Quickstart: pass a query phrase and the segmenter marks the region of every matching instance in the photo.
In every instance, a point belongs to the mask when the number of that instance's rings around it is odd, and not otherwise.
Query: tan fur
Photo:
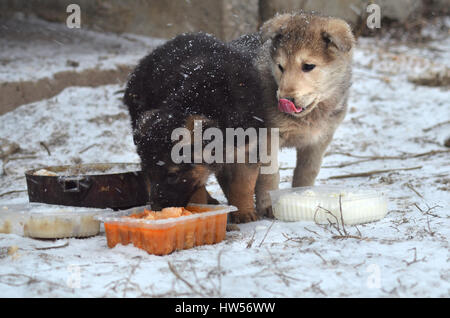
[[[168,172],[171,173],[178,173],[180,170],[181,169],[177,166],[171,166],[168,168]]]
[[[238,212],[232,213],[231,217],[233,223],[244,223],[257,220],[258,218],[255,210],[254,201],[255,188],[259,172],[259,164],[227,164],[216,176],[229,203],[230,204],[238,207]]]
[[[207,204],[208,200],[208,195],[205,187],[201,187],[192,195],[190,199],[190,203],[203,204]]]
[[[348,91],[351,80],[352,49],[355,41],[349,26],[343,20],[300,13],[279,15],[263,24],[261,31],[266,42],[261,51],[256,63],[261,72],[265,84],[267,117],[269,127],[278,127],[280,131],[280,147],[297,148],[297,161],[292,183],[293,187],[313,185],[321,166],[323,155],[332,138],[335,131],[345,116],[347,105]],[[278,188],[279,173],[271,175],[260,175],[256,187],[256,201],[258,214],[271,216],[270,198],[267,191]],[[295,104],[307,109],[298,114],[284,114],[277,109],[277,101],[281,98],[291,98],[295,100]],[[309,72],[302,71],[302,64],[315,64],[315,68]],[[283,67],[282,73],[278,65]]]
[[[251,144],[245,146],[245,163],[240,163],[224,164],[217,172],[218,180],[227,199],[229,204],[237,207],[238,211],[233,213],[231,217],[233,223],[244,223],[257,220],[258,218],[254,205],[255,187],[259,172],[259,163],[249,163],[249,155]],[[209,165],[196,165],[194,169],[189,172],[188,178],[195,181],[195,184],[201,185],[206,183],[209,176],[213,171]],[[203,185],[190,197],[190,203],[211,204],[218,204],[218,201],[211,197]],[[187,118],[185,126],[191,133],[192,139],[194,134],[195,121],[201,120],[203,125],[213,123],[205,117],[196,115],[192,115]],[[237,162],[237,148],[234,148],[234,162]],[[221,177],[228,180],[225,182],[221,181]]]
[[[205,186],[203,186],[198,189],[192,196],[189,203],[202,204],[211,204],[215,205],[220,203],[210,195],[207,190]]]
[[[211,170],[206,166],[201,165],[197,165],[190,171],[189,176],[189,177],[197,181],[196,182],[196,183],[201,184],[206,184],[208,178],[211,173]]]

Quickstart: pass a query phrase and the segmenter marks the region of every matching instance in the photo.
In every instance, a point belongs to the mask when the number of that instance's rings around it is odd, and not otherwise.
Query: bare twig
[[[280,269],[276,260],[270,252],[269,249],[266,249],[267,253],[268,253],[272,263],[271,270],[272,268],[273,273],[279,277],[285,285],[287,287],[289,287],[290,283],[289,280],[299,281],[300,280],[296,278],[288,275],[286,275],[285,271],[281,270]]]
[[[339,200],[340,212],[341,221],[340,223],[338,219],[331,211],[320,206],[317,207],[319,208],[315,211],[314,218],[315,223],[320,226],[321,225],[317,223],[316,219],[316,215],[319,209],[323,210],[328,214],[334,217],[335,223],[332,223],[328,218],[329,225],[334,228],[335,228],[339,235],[333,235],[332,238],[335,239],[350,239],[348,238],[363,240],[369,240],[371,239],[362,237],[360,230],[355,226],[359,234],[360,235],[353,235],[349,234],[345,228],[345,223],[343,215],[342,204],[342,195],[339,196]],[[342,227],[342,232],[340,226],[340,224]]]
[[[403,160],[416,158],[433,155],[450,152],[447,150],[434,150],[427,152],[423,153],[406,155],[392,156],[365,156],[355,155],[348,153],[334,152],[329,154],[336,154],[348,156],[356,158],[361,158],[363,159],[348,162],[344,162],[339,164],[322,166],[322,168],[341,168],[366,162],[381,160]],[[436,144],[441,145],[437,141]]]
[[[247,244],[246,248],[251,248],[255,240],[256,230],[254,230],[254,231],[251,238]]]
[[[423,196],[409,183],[404,184],[411,190],[415,193],[421,198],[423,199]]]
[[[95,143],[79,151],[80,155],[81,154],[92,148],[96,146],[100,146],[99,145],[98,143]]]
[[[39,143],[47,152],[49,157],[50,155],[51,157],[51,153],[48,146],[43,142],[42,141]]]
[[[217,266],[218,284],[220,286],[216,287],[216,291],[217,295],[221,295],[222,293],[222,276],[223,274],[221,266],[221,258],[223,251],[224,250],[219,251],[217,258]]]
[[[4,274],[0,275],[0,284],[3,284],[16,287],[23,286],[29,286],[33,284],[45,284],[51,288],[67,288],[66,286],[49,281],[42,279],[37,279],[28,275],[15,273],[11,273],[7,274]]]
[[[399,171],[406,171],[420,169],[423,167],[421,166],[415,166],[417,167],[404,168],[390,169],[380,170],[376,170],[365,172],[357,173],[342,175],[332,176],[326,179],[341,179],[348,178],[365,177],[383,173]]]
[[[7,157],[3,158],[3,168],[2,175],[8,175],[8,173],[6,169],[6,165],[11,161],[18,160],[31,159],[35,159],[39,157],[35,156],[30,155],[30,156],[12,157]]]
[[[361,160],[354,161],[350,162],[347,162],[339,164],[333,165],[322,166],[322,168],[341,168],[346,167],[351,165],[355,165],[360,163],[372,161],[377,160],[379,159],[363,159]]]
[[[2,197],[10,194],[17,193],[27,192],[27,190],[13,190],[11,191],[10,191],[0,194],[0,197]]]
[[[345,235],[349,235],[348,234],[345,228],[344,221],[342,206],[342,194],[340,194],[339,197],[339,205],[341,221],[342,228]]]
[[[195,294],[200,295],[206,297],[203,293],[199,291],[188,281],[181,276],[174,266],[174,265],[169,262],[168,261],[168,266],[170,270],[175,277],[181,281]]]
[[[141,295],[145,295],[144,294],[140,287],[138,283],[131,282],[131,279],[135,272],[138,267],[139,267],[142,260],[142,257],[137,257],[139,258],[138,262],[131,267],[131,271],[127,277],[123,277],[114,281],[111,282],[106,285],[105,288],[109,288],[115,292],[116,294],[119,290],[118,289],[119,287],[123,287],[123,292],[122,297],[126,297],[126,292],[132,288],[132,290],[138,291]],[[128,287],[130,286],[131,288]]]
[[[310,287],[310,288],[305,289],[305,291],[309,289],[311,289],[313,292],[322,294],[323,296],[327,296],[325,292],[320,288],[320,285],[322,281],[320,281],[316,283],[312,283]]]
[[[348,238],[363,240],[369,240],[371,239],[360,237],[361,236],[349,235],[336,235],[331,237],[334,239],[350,239]]]
[[[327,220],[330,226],[335,228],[340,235],[343,235],[339,227],[339,221],[338,219],[331,211],[320,206],[319,205],[315,212],[314,216],[314,220],[317,225],[319,225],[316,218],[318,211],[321,209],[334,218],[335,222],[334,225],[328,218]]]
[[[366,260],[362,261],[364,262],[355,265],[352,267],[356,269],[358,267],[365,264],[366,262]]]
[[[356,228],[360,237],[362,237],[362,234],[358,227],[355,225],[354,227]]]
[[[119,95],[120,93],[120,95],[125,93],[125,89],[120,89],[122,90],[118,90],[113,93],[115,95]]]
[[[426,216],[427,222],[427,229],[425,229],[426,232],[432,236],[435,236],[433,235],[437,232],[431,230],[430,221],[429,216],[440,218],[441,217],[437,215],[430,212],[437,207],[442,207],[437,205],[436,206],[430,207],[427,205],[428,208],[427,211],[422,210],[415,202],[414,205],[422,214]]]
[[[270,230],[275,222],[275,220],[274,220],[269,227],[266,232],[263,238],[258,247],[261,247],[267,236]]]
[[[327,262],[317,251],[313,250],[311,251],[321,259],[323,264],[326,265],[327,263]]]
[[[376,155],[372,156],[356,155],[346,152],[330,152],[326,154],[327,156],[332,155],[341,155],[356,158],[361,160],[359,160],[332,165],[325,165],[321,168],[341,168],[366,162],[381,160],[402,160],[416,158],[450,152],[450,150],[434,150],[432,151],[415,154],[410,154],[394,156],[380,156]],[[290,170],[295,169],[295,167],[280,167],[279,170]]]
[[[134,265],[132,267],[130,273],[127,278],[125,282],[125,284],[123,292],[123,297],[127,296],[126,295],[127,288],[130,283],[131,279],[135,272],[138,267],[139,267],[142,260],[141,256],[140,258],[139,256],[138,262]],[[136,283],[135,285],[137,285]]]
[[[320,235],[316,232],[311,230],[306,227],[304,227],[304,229],[310,232],[315,234],[320,237]]]
[[[325,231],[327,231],[331,233],[332,234],[334,234],[333,231],[332,231],[325,225],[320,224],[317,220],[316,218],[317,214],[320,209],[320,207],[318,207],[315,212],[314,214],[314,218],[313,219],[316,225],[323,229]]]
[[[31,155],[30,156],[26,156],[14,157],[8,157],[7,159],[8,163],[9,161],[18,160],[33,159],[39,158],[37,156]]]
[[[306,241],[308,241],[310,245],[311,244],[316,241],[315,240],[315,239],[311,237],[291,237],[286,234],[287,233],[282,233],[282,234],[286,239],[286,241],[291,241],[297,243],[302,243]]]
[[[332,155],[341,155],[355,158],[360,159],[381,160],[399,160],[415,158],[426,156],[427,156],[450,152],[450,150],[444,149],[446,150],[434,150],[422,153],[412,154],[407,154],[394,156],[390,156],[368,155],[356,155],[351,153],[345,152],[331,152],[327,153],[327,156]]]
[[[195,268],[192,261],[191,263],[190,261],[190,269],[192,272],[193,277],[195,278],[195,282],[197,286],[198,286],[203,290],[207,291],[208,289],[199,278],[197,275],[196,269]],[[210,294],[209,296],[211,296]],[[205,294],[206,296],[206,293]]]
[[[128,281],[126,277],[119,279],[109,283],[105,286],[105,288],[109,288],[115,292],[116,293],[118,292],[118,288],[122,286],[124,286],[124,290],[123,294],[125,294],[128,288],[127,286],[129,285],[135,290],[141,293],[141,295],[145,295],[138,284],[131,282]],[[107,295],[103,296],[106,297],[106,296]]]
[[[425,213],[424,212],[417,204],[417,203],[412,204],[415,206],[416,206],[416,207],[421,213]]]
[[[295,167],[280,167],[279,170],[290,170],[295,169]]]
[[[441,218],[441,216],[431,213],[431,211],[442,206],[437,205],[430,207],[427,205],[428,208],[427,211],[425,211],[419,207],[417,203],[412,204],[424,215],[429,215],[434,217]]]
[[[423,129],[423,132],[427,132],[439,127],[442,126],[450,124],[450,120],[444,122],[442,122],[427,128]]]
[[[431,230],[430,222],[428,213],[426,216],[427,220],[427,224],[428,230],[424,230],[426,231],[432,236],[434,236],[435,232]]]
[[[418,262],[423,261],[427,258],[425,257],[424,257],[421,259],[417,259],[417,249],[415,248],[413,248],[414,252],[414,256],[413,260],[409,262],[404,260],[402,261],[405,262],[407,266],[409,266],[413,264]]]

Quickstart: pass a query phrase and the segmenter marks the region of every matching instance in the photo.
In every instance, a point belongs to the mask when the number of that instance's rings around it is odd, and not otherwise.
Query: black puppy
[[[223,190],[230,204],[236,205],[240,211],[234,215],[234,222],[247,222],[256,219],[253,202],[254,188],[259,169],[258,164],[244,163],[221,164],[203,162],[194,164],[195,149],[192,144],[191,162],[178,163],[173,161],[172,149],[180,140],[172,140],[172,132],[177,128],[187,128],[193,135],[195,120],[202,120],[202,129],[214,127],[220,130],[225,138],[227,128],[254,128],[258,131],[264,125],[261,84],[257,70],[253,66],[251,57],[204,33],[180,35],[156,49],[142,60],[129,78],[124,98],[131,116],[134,140],[150,189],[150,200],[153,210],[170,206],[184,206],[189,202],[205,203],[208,196],[204,186],[210,174],[215,173],[220,183],[228,185]],[[221,180],[221,172],[227,168],[226,176],[233,180]],[[222,150],[225,152],[225,141]]]

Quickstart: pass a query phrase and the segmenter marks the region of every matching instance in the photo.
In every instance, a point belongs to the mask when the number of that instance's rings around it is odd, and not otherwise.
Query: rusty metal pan
[[[125,209],[144,205],[148,203],[148,194],[146,184],[139,164],[127,163],[101,163],[97,164],[85,164],[69,166],[54,166],[30,170],[25,173],[28,191],[29,201],[51,204],[82,207],[121,209]]]

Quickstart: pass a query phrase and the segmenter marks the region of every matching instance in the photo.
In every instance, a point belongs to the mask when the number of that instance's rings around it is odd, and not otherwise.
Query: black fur
[[[171,150],[175,143],[170,139],[174,128],[185,127],[187,119],[193,115],[204,116],[208,126],[219,127],[225,138],[225,129],[241,127],[245,129],[252,127],[257,129],[263,126],[262,93],[258,72],[252,65],[252,56],[238,49],[224,43],[209,35],[198,33],[180,35],[156,49],[141,61],[129,79],[125,93],[124,100],[130,112],[134,139],[144,172],[148,177],[150,185],[150,203],[156,208],[186,205],[195,190],[204,185],[193,178],[192,173],[196,166],[192,164],[175,164],[170,157]],[[215,165],[202,164],[213,172],[221,168]],[[175,165],[178,170],[175,174],[170,172]]]

